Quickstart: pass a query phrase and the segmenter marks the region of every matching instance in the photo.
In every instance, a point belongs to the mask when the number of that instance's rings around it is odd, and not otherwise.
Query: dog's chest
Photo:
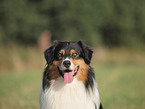
[[[42,105],[42,109],[94,109],[95,107],[93,100],[93,96],[90,96],[90,93],[86,92],[86,90],[84,84],[81,82],[77,81],[77,79],[74,79],[73,83],[69,84],[66,84],[64,83],[62,78],[58,78],[54,83],[53,81],[51,85],[48,90],[47,88],[45,92],[45,94],[44,92],[41,96],[41,100],[44,102],[40,105]]]

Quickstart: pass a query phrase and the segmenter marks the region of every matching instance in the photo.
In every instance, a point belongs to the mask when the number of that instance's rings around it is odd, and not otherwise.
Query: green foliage
[[[6,44],[10,42],[14,42],[22,44],[32,44],[36,43],[37,38],[40,33],[45,27],[47,25],[44,25],[48,22],[44,16],[40,16],[38,13],[37,6],[36,8],[35,4],[32,4],[26,0],[21,1],[19,0],[3,0],[2,2],[1,0],[0,7],[1,7],[0,12],[1,19],[0,22],[0,36],[2,33],[3,37],[3,43]]]
[[[6,44],[10,42],[14,43],[18,43],[23,45],[27,45],[36,44],[38,38],[43,31],[47,29],[51,31],[53,36],[51,40],[84,40],[84,42],[90,45],[98,45],[103,44],[107,46],[140,46],[145,44],[145,30],[144,32],[145,24],[144,20],[145,18],[145,11],[144,13],[145,7],[144,8],[145,0],[138,0],[140,1],[134,0],[96,0],[92,1],[88,0],[73,0],[69,1],[65,0],[22,0],[24,1],[18,0],[2,0],[0,4],[0,43]]]

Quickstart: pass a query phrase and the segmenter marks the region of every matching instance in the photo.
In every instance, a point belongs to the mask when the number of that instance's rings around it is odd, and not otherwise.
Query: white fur
[[[40,105],[41,109],[95,109],[95,105],[96,103],[97,109],[99,109],[100,102],[99,95],[95,81],[94,82],[95,86],[94,84],[93,92],[91,89],[87,92],[86,90],[83,82],[79,81],[75,78],[74,79],[72,83],[68,84],[64,83],[63,79],[64,78],[60,77],[58,79],[51,81],[51,84],[49,88],[44,91],[43,90],[41,86],[40,101]]]

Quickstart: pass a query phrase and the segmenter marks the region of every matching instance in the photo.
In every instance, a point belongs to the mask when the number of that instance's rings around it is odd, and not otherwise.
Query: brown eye
[[[72,53],[72,57],[75,58],[77,58],[79,56],[78,53]]]
[[[58,59],[62,59],[63,57],[63,53],[58,53]]]

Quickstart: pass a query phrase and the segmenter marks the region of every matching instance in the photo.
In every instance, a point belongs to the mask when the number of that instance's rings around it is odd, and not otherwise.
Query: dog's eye
[[[58,53],[58,59],[62,59],[63,57],[63,53]]]
[[[77,53],[72,53],[72,57],[75,58],[76,58],[80,55]]]

